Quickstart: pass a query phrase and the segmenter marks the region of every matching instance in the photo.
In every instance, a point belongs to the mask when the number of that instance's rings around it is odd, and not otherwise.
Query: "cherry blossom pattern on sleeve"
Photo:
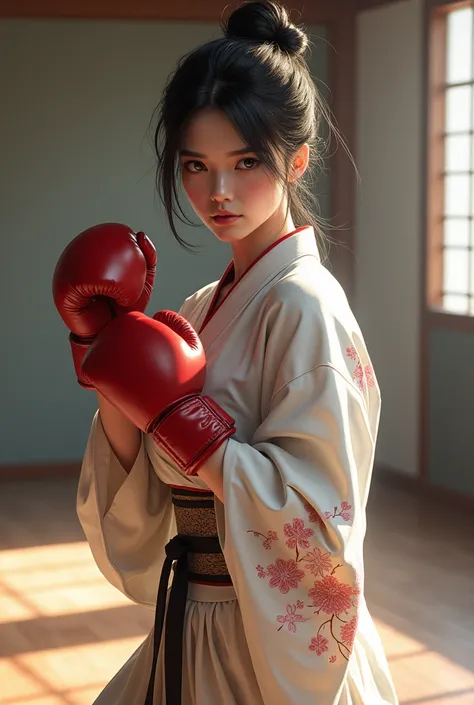
[[[294,634],[299,624],[315,619],[319,622],[318,629],[308,645],[309,650],[320,656],[328,653],[330,663],[335,663],[339,656],[348,660],[352,649],[357,629],[357,609],[360,590],[357,577],[355,587],[338,580],[337,573],[343,566],[335,563],[330,553],[323,551],[320,547],[310,544],[316,532],[304,522],[316,524],[319,529],[323,528],[324,520],[308,502],[304,507],[308,514],[307,519],[297,518],[284,524],[282,534],[287,548],[295,551],[295,557],[288,558],[287,552],[284,558],[276,556],[274,562],[256,566],[258,578],[268,579],[269,587],[279,591],[283,596],[299,588],[304,577],[309,577],[314,583],[307,593],[310,604],[306,604],[300,599],[287,602],[282,614],[276,615],[277,631],[285,629]],[[352,517],[351,511],[352,507],[346,500],[325,514],[326,520],[339,518],[344,522],[350,521]],[[263,548],[269,552],[280,539],[276,531],[270,530],[265,534],[250,529],[248,533],[261,540]]]
[[[355,347],[349,347],[346,351],[347,356],[355,363],[352,372],[352,377],[361,391],[365,392],[368,387],[374,387],[375,385],[374,371],[370,364],[363,366]]]

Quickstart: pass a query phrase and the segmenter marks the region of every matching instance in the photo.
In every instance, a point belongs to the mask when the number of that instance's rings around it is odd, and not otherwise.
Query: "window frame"
[[[424,193],[425,207],[424,250],[422,279],[423,285],[423,316],[427,319],[427,323],[439,327],[460,330],[474,331],[474,315],[453,312],[441,309],[441,298],[443,287],[444,243],[443,222],[445,181],[439,175],[444,172],[445,143],[439,137],[445,130],[445,90],[441,89],[445,84],[446,50],[446,23],[448,14],[453,10],[474,5],[473,0],[425,0],[424,75],[424,84],[426,91],[424,124],[425,128]]]

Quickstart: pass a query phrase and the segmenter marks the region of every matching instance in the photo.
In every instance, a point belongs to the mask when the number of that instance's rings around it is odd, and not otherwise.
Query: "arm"
[[[141,432],[138,453],[127,473],[108,440],[99,412],[94,417],[84,456],[77,491],[77,514],[98,568],[108,581],[132,600],[140,604],[153,606],[165,553],[164,547],[176,530],[170,488],[159,478],[147,452],[145,437]],[[153,463],[163,462],[155,454]]]
[[[98,392],[99,411],[103,429],[113,451],[126,473],[129,473],[134,464],[140,449],[141,441],[141,432],[128,418],[109,402]]]
[[[201,466],[197,473],[200,478],[206,483],[209,488],[218,498],[224,504],[223,473],[223,463],[228,441],[227,439],[207,460],[205,464]]]
[[[322,366],[289,382],[273,399],[268,413],[249,444],[229,438],[224,456],[222,471],[224,504],[217,507],[225,557],[237,594],[253,663],[265,704],[334,705],[344,691],[351,653],[363,608],[363,542],[365,531],[365,499],[371,476],[375,441],[371,431],[370,417],[378,414],[378,393],[373,389],[373,405],[369,412],[359,391],[334,368]]]

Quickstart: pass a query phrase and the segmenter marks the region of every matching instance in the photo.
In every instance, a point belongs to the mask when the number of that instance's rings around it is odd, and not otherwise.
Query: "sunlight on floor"
[[[102,688],[139,645],[152,624],[152,611],[133,604],[117,590],[107,583],[95,565],[86,542],[0,551],[0,705],[90,705]],[[425,645],[381,622],[376,621],[396,684],[401,705],[474,705],[474,673],[430,650]]]
[[[1,695],[0,702],[4,705],[37,705],[44,703],[69,703],[89,705],[107,682],[141,642],[141,638],[123,639],[80,646],[31,652],[0,661],[0,681]]]
[[[426,645],[390,627],[379,620],[374,620],[382,640],[396,686],[401,705],[474,705],[474,663],[472,672],[461,667],[436,652],[428,650]]]
[[[54,616],[77,613],[82,610],[90,611],[131,604],[129,600],[106,582],[92,559],[88,544],[84,542],[13,550],[0,552],[0,623],[37,618],[43,616]]]

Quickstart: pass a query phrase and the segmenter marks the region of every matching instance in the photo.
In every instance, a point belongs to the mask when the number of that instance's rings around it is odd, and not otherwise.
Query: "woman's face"
[[[184,134],[180,151],[180,161],[183,186],[194,210],[205,225],[222,241],[231,243],[244,239],[272,217],[284,213],[286,201],[283,187],[241,139],[228,119],[220,110],[207,109],[198,113],[190,123]],[[235,217],[218,216],[221,211],[231,212]]]

